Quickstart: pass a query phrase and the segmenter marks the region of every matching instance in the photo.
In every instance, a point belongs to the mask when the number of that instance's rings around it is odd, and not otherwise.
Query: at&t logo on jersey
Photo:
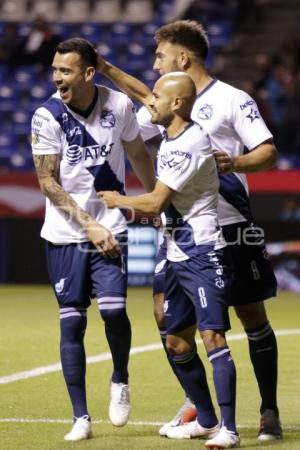
[[[89,160],[96,160],[100,157],[105,158],[111,153],[114,143],[112,143],[107,145],[106,144],[102,145],[93,145],[85,147],[81,147],[77,145],[73,145],[68,148],[66,152],[66,157],[69,165],[74,166],[80,163],[83,158],[84,161]]]
[[[198,110],[197,117],[202,120],[210,120],[213,115],[213,110],[212,105],[205,104],[204,106],[203,106]]]

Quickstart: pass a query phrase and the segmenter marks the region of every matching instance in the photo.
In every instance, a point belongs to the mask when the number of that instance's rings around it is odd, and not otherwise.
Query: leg
[[[91,426],[90,419],[87,408],[85,379],[86,363],[84,344],[84,337],[87,323],[86,312],[90,302],[86,286],[90,283],[86,276],[88,260],[88,254],[79,250],[77,246],[71,245],[57,246],[50,243],[46,244],[49,274],[60,309],[60,324],[61,336],[60,349],[61,359],[64,377],[73,407],[74,423],[71,432],[65,436],[65,440],[77,441],[91,437]],[[86,246],[89,244],[81,244]]]
[[[164,315],[164,297],[165,299],[164,293],[153,294],[154,306],[154,315],[159,331],[161,339],[168,361],[173,372],[177,378],[180,384],[181,383],[177,373],[177,366],[174,362],[167,349],[166,339],[167,337],[166,325]],[[196,325],[194,328],[194,336],[196,332]],[[183,386],[182,387],[184,390]]]
[[[131,344],[131,327],[125,307],[125,299],[116,297],[104,297],[97,300],[101,316],[105,324],[105,332],[112,356],[113,364],[112,383],[121,383],[128,384],[128,367],[129,355]]]
[[[61,337],[60,348],[62,368],[65,380],[73,408],[74,424],[70,432],[63,438],[68,441],[77,441],[87,439],[92,436],[91,427],[91,420],[87,409],[85,377],[86,367],[86,359],[84,345],[84,336],[87,322],[86,315],[86,309],[68,307],[60,309],[60,319]]]
[[[282,439],[282,431],[279,419],[279,414],[277,402],[278,357],[276,336],[268,320],[264,304],[263,302],[251,303],[253,304],[235,306],[236,313],[242,323],[248,338],[249,350],[251,360],[261,396],[261,403],[260,410],[262,417],[262,423],[266,422],[263,428],[262,424],[259,434],[259,439],[265,440]],[[268,417],[274,416],[272,420],[265,420],[264,415]]]
[[[208,386],[206,376],[204,365],[199,357],[194,339],[193,329],[188,329],[173,335],[168,335],[167,340],[167,347],[171,357],[177,366],[177,371],[182,385],[185,389],[189,396],[193,398],[197,411],[197,420],[186,423],[182,425],[170,427],[167,431],[166,436],[173,439],[196,438],[211,438],[218,434],[219,430],[218,420],[215,413]]]
[[[87,323],[86,310],[68,307],[68,308],[60,308],[60,323],[61,335],[60,350],[62,367],[65,380],[72,404],[73,408],[73,414],[76,418],[88,415],[86,399],[85,372],[86,374],[86,359],[84,345],[84,337]]]
[[[111,297],[104,297],[98,300],[98,303],[101,315],[105,323],[105,331],[108,343],[111,351],[113,363],[113,371],[111,381],[111,399],[109,407],[109,416],[113,425],[120,427],[126,425],[129,418],[130,410],[130,404],[128,380],[128,369],[129,355],[131,344],[131,326],[125,308],[125,298]]]
[[[201,332],[201,334],[207,353],[208,357],[213,367],[213,376],[217,399],[221,412],[221,421],[228,430],[236,433],[235,413],[236,407],[236,371],[233,359],[230,354],[230,350],[225,339],[225,333],[221,331],[206,330]]]
[[[167,335],[166,324],[164,315],[165,283],[166,285],[165,278],[167,262],[166,259],[166,243],[164,240],[159,249],[156,260],[156,266],[154,275],[153,290],[153,311],[160,335],[161,341],[170,366],[174,374],[180,383],[180,380],[177,373],[177,366],[171,358],[166,346],[166,339]],[[185,401],[173,418],[159,429],[159,434],[162,436],[166,436],[169,428],[188,422],[195,420],[197,412],[193,403],[185,391]],[[181,386],[183,390],[185,389]],[[196,333],[196,326],[195,331]]]
[[[238,316],[242,323],[248,338],[250,356],[259,388],[262,401],[260,410],[262,414],[265,409],[273,409],[278,415],[277,398],[277,344],[274,332],[268,321],[263,301],[254,304],[236,306],[235,309]]]

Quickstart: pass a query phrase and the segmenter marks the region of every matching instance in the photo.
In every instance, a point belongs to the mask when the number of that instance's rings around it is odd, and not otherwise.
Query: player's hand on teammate
[[[93,243],[97,250],[104,256],[108,258],[116,258],[120,256],[121,250],[118,242],[109,230],[96,222],[90,222],[87,227],[87,231],[89,240]]]
[[[234,170],[233,161],[231,157],[225,152],[218,151],[214,151],[214,156],[215,158],[218,171],[220,174],[224,174],[232,172]]]
[[[117,198],[119,195],[120,194],[116,191],[99,191],[97,194],[101,199],[107,207],[107,208],[111,209],[117,207]]]

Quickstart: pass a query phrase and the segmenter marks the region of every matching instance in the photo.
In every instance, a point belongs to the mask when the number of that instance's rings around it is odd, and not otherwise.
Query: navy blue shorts
[[[254,227],[245,221],[241,223],[223,226],[222,230],[230,252],[234,269],[232,291],[229,305],[233,306],[238,305],[244,305],[259,302],[276,296],[277,286],[276,278],[265,247],[262,231],[259,227]]]
[[[99,298],[104,297],[121,297],[126,298],[127,286],[127,233],[123,233],[114,237],[119,241],[122,252],[121,256],[113,259],[109,258],[103,258],[90,241],[78,244],[56,245],[46,241],[47,259],[49,275],[54,291],[60,307],[70,306],[73,307],[82,307],[86,308],[91,304],[90,299],[95,297]]]
[[[154,274],[153,285],[153,295],[164,293],[165,289],[165,285],[166,265],[167,261],[166,257],[167,251],[167,241],[165,236],[160,246],[158,252],[156,256],[156,262]]]
[[[211,250],[184,261],[178,262],[167,261],[166,278],[166,293],[164,305],[164,310],[167,329],[167,334],[173,334],[196,324],[199,330],[229,330],[230,324],[228,313],[228,296],[230,295],[231,283],[231,269],[230,262],[226,256],[227,250],[225,249],[215,251]]]

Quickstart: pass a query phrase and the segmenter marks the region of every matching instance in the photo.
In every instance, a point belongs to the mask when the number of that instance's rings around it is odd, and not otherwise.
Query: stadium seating
[[[127,0],[126,7],[123,16],[123,21],[130,21],[134,23],[137,22],[144,22],[151,21],[153,17],[153,14],[151,2],[148,0]]]
[[[19,21],[26,20],[27,18],[27,2],[24,0],[4,0],[1,2],[0,9],[0,20],[5,21]]]
[[[7,112],[17,109],[17,106],[19,98],[18,93],[17,91],[14,83],[1,83],[0,90],[0,111]]]
[[[89,2],[85,0],[65,0],[63,4],[62,11],[60,12],[59,19],[64,22],[79,23],[84,22],[90,20],[90,11]]]
[[[107,23],[112,23],[117,22],[121,20],[121,15],[120,0],[95,0],[93,8],[92,8],[90,20],[94,22]]]
[[[29,17],[32,21],[35,17],[41,15],[48,18],[46,20],[56,22],[59,18],[60,13],[60,9],[57,0],[44,0],[42,1],[35,1],[31,2],[31,6],[29,10]]]
[[[90,41],[105,58],[141,79],[151,88],[158,76],[152,69],[155,44],[154,35],[157,28],[163,24],[172,7],[174,0],[160,0],[157,10],[153,11],[151,0],[128,0],[122,12],[120,0],[46,0],[40,1],[14,0],[3,0],[0,4],[0,38],[3,32],[6,21],[15,20],[18,24],[18,34],[22,39],[28,35],[32,27],[31,21],[38,15],[44,16],[48,19],[51,30],[63,39],[75,36],[81,36]],[[33,111],[45,101],[55,90],[52,79],[51,68],[48,72],[40,71],[39,66],[27,66],[17,67],[12,78],[7,77],[8,71],[6,67],[0,65],[0,117],[3,125],[2,129],[7,133],[2,138],[2,148],[9,149],[9,153],[21,147],[30,153],[28,138],[30,131],[30,117]],[[208,29],[212,44],[210,52],[209,65],[212,61],[215,48],[224,44],[229,37],[231,32],[230,23],[224,23],[220,21],[211,24]],[[113,87],[112,83],[100,76],[95,79],[102,84]],[[14,127],[18,140],[14,140],[7,132]],[[24,158],[24,165],[28,164]],[[10,164],[9,157],[6,163]]]

